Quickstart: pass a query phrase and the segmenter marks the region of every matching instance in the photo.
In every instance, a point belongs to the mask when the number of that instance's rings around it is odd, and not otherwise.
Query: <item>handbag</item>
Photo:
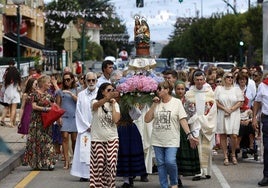
[[[42,121],[44,128],[46,128],[51,125],[62,116],[65,112],[65,110],[59,107],[57,104],[53,103],[50,110],[46,112],[42,112],[41,115]]]

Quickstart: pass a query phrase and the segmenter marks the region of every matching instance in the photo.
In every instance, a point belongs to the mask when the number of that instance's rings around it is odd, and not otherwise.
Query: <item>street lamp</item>
[[[242,48],[244,44],[244,42],[242,41],[240,41],[239,44],[240,58],[240,66],[238,67],[242,67],[243,65],[243,55]]]
[[[25,0],[13,0],[13,2],[16,6],[17,4],[17,68],[20,73],[20,55],[21,57],[20,52],[20,22],[21,24],[20,16],[20,5],[23,4]]]

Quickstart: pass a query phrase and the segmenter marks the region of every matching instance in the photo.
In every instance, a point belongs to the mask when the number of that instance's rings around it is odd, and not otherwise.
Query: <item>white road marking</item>
[[[218,165],[213,164],[212,166],[212,170],[214,173],[220,184],[222,188],[230,188],[230,186],[223,175],[220,170],[217,166]]]

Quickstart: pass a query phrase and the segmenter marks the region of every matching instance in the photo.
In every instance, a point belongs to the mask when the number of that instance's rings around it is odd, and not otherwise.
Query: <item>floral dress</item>
[[[52,138],[52,126],[50,126],[45,129],[43,126],[41,116],[41,111],[33,110],[32,113],[28,136],[26,144],[26,149],[24,157],[24,164],[26,164],[35,169],[49,168],[52,167],[55,163],[55,151]],[[33,94],[33,102],[36,102],[38,106],[46,107],[50,107],[51,102],[54,102],[54,98],[49,94],[48,93],[42,94],[36,92],[34,93]]]

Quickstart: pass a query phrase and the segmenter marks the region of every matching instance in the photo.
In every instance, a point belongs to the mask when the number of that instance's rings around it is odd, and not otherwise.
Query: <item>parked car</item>
[[[162,72],[167,70],[171,68],[168,66],[168,59],[166,58],[157,58],[155,59],[156,63],[156,67],[153,69],[157,72],[163,73]]]
[[[199,69],[203,71],[204,71],[213,63],[211,62],[199,62]]]
[[[193,61],[187,61],[186,60],[185,65],[182,70],[184,70],[188,72],[190,69],[191,68],[198,69],[199,67],[198,68],[198,63]]]
[[[91,71],[95,72],[96,73],[102,73],[102,62],[97,62],[93,63],[91,67]]]
[[[230,72],[232,68],[236,66],[235,63],[229,62],[216,62],[212,64],[212,65],[216,67],[220,67],[226,72]]]
[[[173,58],[174,69],[177,70],[182,70],[185,66],[185,64],[187,60],[188,59],[180,57],[177,57]]]

